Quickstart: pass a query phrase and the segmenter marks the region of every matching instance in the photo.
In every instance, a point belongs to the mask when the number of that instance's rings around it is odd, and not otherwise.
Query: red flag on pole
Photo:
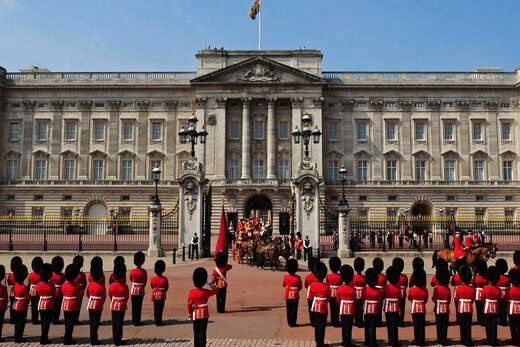
[[[228,249],[227,236],[227,224],[224,209],[224,205],[222,205],[222,209],[220,225],[219,233],[215,251],[215,255],[220,251],[227,253]]]

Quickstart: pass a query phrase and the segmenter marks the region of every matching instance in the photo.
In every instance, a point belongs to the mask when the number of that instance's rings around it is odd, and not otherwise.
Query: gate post
[[[162,208],[160,202],[152,201],[149,207],[149,243],[148,254],[149,256],[162,257],[164,256],[164,254],[161,243],[161,214]]]
[[[339,218],[338,222],[339,242],[337,256],[341,258],[350,258],[353,254],[350,248],[350,219],[349,215],[350,209],[347,204],[340,204],[338,207]]]

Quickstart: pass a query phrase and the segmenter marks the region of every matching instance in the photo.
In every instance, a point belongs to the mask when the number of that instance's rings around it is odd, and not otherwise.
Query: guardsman
[[[520,250],[516,250],[513,255],[513,261],[515,265],[510,269],[519,269],[520,265]]]
[[[79,326],[79,317],[83,301],[84,294],[87,286],[87,281],[85,273],[82,270],[84,264],[84,260],[83,256],[79,255],[78,255],[73,258],[73,263],[76,267],[78,270],[78,275],[75,281],[76,285],[77,284],[80,291],[79,302],[76,322],[74,323]]]
[[[142,310],[143,300],[145,293],[145,287],[147,283],[147,271],[141,268],[145,261],[145,254],[140,251],[134,254],[134,263],[136,268],[131,271],[130,274],[131,289],[130,290],[131,297],[132,315],[132,321],[135,326],[141,326],[141,316]]]
[[[497,284],[502,293],[502,297],[504,297],[506,291],[510,285],[509,280],[506,274],[508,270],[508,265],[506,260],[502,258],[496,260],[496,266],[500,274],[499,280]],[[499,324],[503,326],[507,326],[507,303],[501,299],[499,303]]]
[[[353,281],[354,275],[354,271],[350,265],[343,265],[340,270],[342,280],[344,284],[337,290],[337,300],[340,306],[340,313],[342,332],[342,342],[344,347],[349,347],[353,346],[352,341],[352,327],[354,322],[354,318],[356,314],[356,291],[351,284]]]
[[[473,280],[473,286],[476,290],[475,305],[477,316],[477,321],[479,325],[483,326],[485,325],[484,314],[484,299],[482,294],[484,289],[489,283],[487,276],[487,264],[485,260],[481,259],[476,259],[476,272],[477,274]]]
[[[498,344],[497,332],[498,314],[498,304],[502,297],[502,291],[497,287],[497,283],[500,277],[498,270],[495,266],[491,266],[487,271],[487,278],[490,284],[483,289],[482,293],[482,297],[484,301],[484,310],[487,340],[487,344],[493,346],[497,346]]]
[[[62,308],[64,312],[65,331],[63,345],[69,345],[76,344],[76,342],[73,338],[73,332],[76,321],[78,320],[80,296],[82,292],[80,288],[76,283],[79,272],[78,268],[73,264],[69,264],[65,270],[65,276],[66,282],[63,283],[62,287],[63,299]]]
[[[457,300],[458,304],[457,310],[459,314],[457,319],[460,329],[461,342],[463,345],[470,346],[473,344],[471,335],[472,323],[473,302],[475,297],[475,290],[470,286],[472,278],[471,270],[468,266],[464,265],[459,268],[459,276],[463,284],[457,287],[454,299]]]
[[[48,263],[44,263],[40,269],[40,280],[35,289],[36,293],[39,298],[37,308],[40,314],[41,330],[40,344],[49,344],[50,342],[48,335],[54,312],[54,308],[56,296],[56,288],[52,282],[53,266]]]
[[[193,275],[193,281],[195,288],[190,291],[187,299],[188,317],[193,323],[194,339],[194,347],[206,347],[206,334],[209,316],[208,301],[209,298],[217,293],[219,289],[215,287],[211,282],[210,284],[211,290],[203,288],[208,281],[208,275],[206,269],[199,267],[194,270]]]
[[[334,327],[341,327],[339,316],[339,302],[336,297],[337,295],[337,290],[343,285],[343,281],[341,277],[338,273],[341,267],[341,262],[340,258],[336,257],[331,257],[329,260],[329,267],[332,272],[326,276],[326,282],[330,287],[331,296],[330,301],[330,305],[331,325]]]
[[[314,266],[314,273],[317,279],[317,282],[312,283],[309,289],[309,295],[312,302],[311,310],[313,314],[315,337],[317,347],[324,347],[325,332],[328,312],[328,302],[331,296],[329,285],[325,284],[323,282],[327,275],[327,266],[322,262],[317,262]]]
[[[399,286],[400,273],[398,269],[390,265],[386,272],[386,277],[389,283],[383,288],[384,308],[386,318],[388,337],[388,345],[396,347],[399,343],[398,331],[400,320],[400,303],[402,296],[401,288]]]
[[[434,287],[432,299],[434,306],[434,312],[436,320],[437,340],[438,343],[444,346],[448,345],[447,334],[449,323],[450,308],[449,307],[451,299],[451,293],[449,286],[450,273],[447,267],[439,267],[436,272],[437,285]]]
[[[378,257],[374,259],[372,264],[374,269],[378,272],[378,281],[376,287],[378,289],[382,292],[387,283],[386,277],[382,273],[384,269],[384,263],[382,259]],[[379,327],[383,326],[382,319],[382,302],[383,298],[381,298],[380,306],[381,308],[378,312],[378,317],[377,326]]]
[[[378,272],[373,268],[368,268],[365,273],[367,287],[364,294],[364,312],[365,340],[364,342],[365,346],[377,346],[376,335],[377,322],[378,320],[380,307],[383,294],[377,287],[378,281]]]
[[[458,259],[466,257],[466,253],[463,248],[461,233],[460,231],[457,231],[453,240],[454,246],[454,251],[453,255],[455,259]]]
[[[408,298],[412,303],[411,311],[414,327],[414,344],[420,346],[424,346],[425,342],[425,326],[426,304],[428,300],[428,292],[426,288],[426,275],[425,271],[421,269],[418,269],[413,272],[414,283],[414,287],[410,289]]]
[[[455,275],[451,277],[451,279],[450,283],[453,288],[453,296],[456,315],[457,321],[459,321],[458,302],[458,301],[455,296],[457,288],[463,284],[460,278],[459,269],[462,266],[466,265],[466,262],[462,259],[457,259],[454,265],[454,270],[455,268],[456,273]]]
[[[365,277],[362,273],[364,269],[365,265],[365,261],[362,257],[357,257],[354,261],[354,269],[356,273],[353,277],[352,283],[356,293],[355,314],[355,325],[359,328],[363,328],[363,310],[364,294],[366,286],[366,281]]]
[[[475,243],[473,237],[472,232],[470,229],[466,238],[466,249],[472,249],[475,245]]]
[[[285,289],[284,297],[286,304],[287,316],[287,320],[289,327],[297,327],[297,321],[299,298],[299,293],[303,287],[301,277],[295,273],[298,271],[298,263],[296,259],[287,259],[287,269],[288,275],[285,275],[283,279],[282,285]]]
[[[123,330],[124,316],[127,309],[127,304],[129,297],[129,289],[124,280],[126,276],[126,267],[124,263],[119,262],[114,265],[113,275],[115,280],[109,287],[108,295],[111,300],[110,311],[111,309],[112,319],[113,343],[117,346],[125,344],[122,340],[123,334]]]
[[[56,289],[56,299],[54,307],[53,320],[54,325],[60,324],[59,318],[60,318],[61,309],[62,301],[63,301],[62,286],[65,281],[65,277],[63,273],[64,264],[64,260],[61,256],[57,256],[52,259],[51,263],[53,267],[52,283],[53,283]]]
[[[511,343],[517,346],[520,346],[520,269],[512,269],[509,273],[509,278],[511,283],[511,287],[507,289],[504,299],[507,303],[507,311],[509,315],[509,322],[511,334]]]
[[[400,314],[399,327],[404,327],[404,322],[406,302],[407,295],[408,279],[407,275],[403,273],[404,267],[404,259],[397,257],[392,260],[392,265],[399,273],[399,278],[398,285],[400,289],[401,293],[401,298],[399,303],[400,307],[399,314]]]
[[[448,268],[448,263],[442,258],[437,258],[434,265],[436,269],[437,270],[442,267]],[[430,285],[434,288],[438,286],[439,284],[436,278],[436,274],[435,273],[432,277],[432,279]]]
[[[125,269],[126,269],[125,258],[121,256],[116,256],[114,259],[113,264],[114,262],[114,269],[117,264],[121,264],[125,265]],[[117,281],[116,280],[113,272],[109,278],[109,285]],[[125,275],[123,279],[120,281],[125,284],[126,284],[126,272],[125,270]]]
[[[24,283],[24,282],[28,275],[28,271],[26,266],[22,264],[18,264],[14,270],[14,286],[13,290],[14,294],[14,298],[13,309],[15,321],[14,334],[14,343],[20,343],[25,342],[23,335],[26,322],[27,316],[28,305],[30,300],[29,289]]]
[[[14,276],[14,270],[18,265],[22,264],[22,259],[18,256],[16,256],[12,258],[11,257],[10,268],[11,273],[8,275],[7,282],[9,289],[10,311],[10,324],[14,324],[14,314],[13,310],[14,296],[14,283],[15,285]]]
[[[413,276],[413,272],[415,272],[417,270],[424,270],[424,260],[420,257],[415,257],[412,261],[412,268],[413,270],[411,275],[410,278],[409,284],[410,288],[414,287],[415,286]]]
[[[154,306],[154,321],[157,326],[163,326],[163,321],[162,316],[166,298],[166,294],[169,288],[169,283],[167,278],[163,274],[166,268],[165,262],[162,260],[157,260],[154,266],[155,277],[151,279],[150,285],[152,289],[151,301],[153,302]]]
[[[91,283],[87,286],[86,296],[89,298],[87,308],[89,313],[90,335],[90,341],[91,345],[100,345],[101,343],[98,338],[98,330],[104,303],[106,299],[106,291],[105,284],[103,281],[104,277],[103,270],[99,262],[94,262],[90,270]]]
[[[318,261],[318,259],[314,257],[310,257],[308,261],[308,270],[312,272],[306,276],[304,280],[304,286],[307,290],[307,297],[306,295],[308,306],[309,318],[311,326],[313,325],[313,319],[312,317],[313,315],[311,311],[312,301],[310,298],[309,293],[309,288],[311,284],[318,281],[316,277],[313,272],[314,268],[314,266]]]
[[[38,304],[39,298],[36,293],[36,286],[40,280],[40,274],[39,276],[40,269],[43,264],[43,259],[40,257],[34,257],[31,263],[32,273],[28,277],[28,281],[30,290],[31,300],[31,311],[32,325],[36,325],[40,324],[38,310]]]
[[[5,313],[7,309],[8,301],[8,296],[7,287],[3,284],[5,277],[5,273],[6,273],[4,265],[0,265],[0,343],[3,339],[2,338],[2,334],[4,321]]]
[[[232,269],[232,265],[228,264],[228,256],[227,252],[220,251],[216,254],[215,259],[216,266],[212,273],[212,281],[219,290],[216,295],[217,313],[225,313],[226,297],[228,283],[227,276],[227,272]]]
[[[92,273],[93,272],[90,272],[89,277],[89,283],[96,282],[105,286],[106,281],[103,269],[103,261],[101,257],[97,256],[96,256],[91,259],[90,265],[91,269],[93,268],[97,268],[101,269],[101,271],[102,277],[97,281],[93,278]]]
[[[301,253],[303,246],[303,240],[301,239],[301,235],[297,237],[295,241],[295,245],[297,260],[300,260],[301,258]]]

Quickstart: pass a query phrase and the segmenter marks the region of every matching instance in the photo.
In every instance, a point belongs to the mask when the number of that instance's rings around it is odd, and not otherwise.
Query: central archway
[[[432,212],[432,205],[427,202],[421,201],[413,204],[411,210],[411,215],[414,216],[431,216]]]
[[[412,228],[414,232],[420,235],[424,235],[432,232],[432,224],[429,218],[432,214],[433,208],[429,202],[425,201],[418,201],[412,205],[410,212],[411,216],[417,218],[413,222]]]
[[[250,197],[246,202],[245,207],[245,213],[244,217],[246,218],[250,216],[260,219],[264,221],[268,221],[272,223],[272,203],[270,199],[266,196],[261,194],[255,194]]]

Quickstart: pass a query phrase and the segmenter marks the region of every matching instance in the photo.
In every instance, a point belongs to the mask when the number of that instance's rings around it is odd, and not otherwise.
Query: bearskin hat
[[[319,281],[323,281],[327,275],[327,269],[326,265],[322,262],[317,262],[314,266],[313,272],[316,277]]]
[[[134,265],[138,266],[138,267],[143,265],[145,261],[145,255],[143,252],[139,251],[134,254]]]
[[[90,270],[91,277],[92,277],[94,281],[98,282],[103,276],[104,275],[102,267],[98,264],[96,263],[94,264],[93,264]]]
[[[472,278],[472,274],[471,270],[468,266],[464,265],[459,268],[459,275],[460,279],[464,284],[468,284],[471,282]]]
[[[476,266],[476,271],[480,276],[484,276],[485,277],[488,270],[487,264],[485,260],[481,259],[477,259],[475,266]]]
[[[348,285],[348,284],[352,282],[354,274],[354,272],[353,268],[349,265],[345,265],[347,264],[341,266],[340,271],[341,277],[344,283]]]
[[[54,269],[51,263],[43,263],[40,269],[40,280],[43,282],[48,282],[52,277]]]
[[[319,260],[315,257],[309,257],[308,260],[308,267],[309,271],[313,272],[314,266],[318,261]]]
[[[395,266],[390,266],[386,271],[386,277],[389,283],[396,285],[399,281],[400,277],[400,273],[397,268],[393,267]]]
[[[114,265],[121,264],[125,264],[125,258],[122,256],[116,256],[113,261]]]
[[[13,275],[14,281],[19,284],[23,285],[23,283],[27,277],[28,275],[28,270],[26,266],[22,264],[18,264],[15,268]]]
[[[162,260],[157,260],[155,263],[154,267],[154,271],[158,276],[162,276],[163,272],[164,273],[166,266],[165,262]]]
[[[496,266],[489,266],[491,267],[487,268],[487,278],[492,285],[496,285],[500,278],[500,274]]]
[[[10,267],[11,272],[15,273],[14,272],[15,268],[19,265],[23,263],[21,257],[17,256],[15,256],[11,258]]]
[[[514,264],[518,267],[520,267],[520,250],[516,250],[513,255],[513,260]]]
[[[435,264],[435,268],[438,269],[441,267],[445,267],[448,268],[448,263],[445,259],[441,258],[437,258]]]
[[[331,272],[336,273],[340,270],[341,266],[341,259],[337,257],[331,257],[329,260],[329,267],[331,271]]]
[[[286,264],[287,270],[289,274],[294,275],[298,270],[298,262],[296,259],[290,258],[292,259],[288,259]]]
[[[365,271],[366,284],[371,287],[375,287],[377,285],[378,281],[378,273],[374,268],[370,268]]]
[[[5,275],[6,271],[4,265],[1,265],[0,263],[0,282],[4,280],[5,279]]]
[[[32,259],[31,266],[33,272],[39,274],[40,269],[43,264],[43,260],[41,257],[37,256]]]
[[[359,257],[356,257],[354,261],[354,270],[359,273],[363,271],[365,267],[365,261],[363,258]]]
[[[199,267],[194,270],[193,275],[193,280],[194,286],[198,288],[202,288],[206,283],[208,278],[208,274],[205,268]]]
[[[103,261],[101,257],[97,256],[96,256],[92,258],[90,263],[91,269],[94,265],[98,265],[102,270],[103,268]]]
[[[413,284],[416,286],[421,287],[425,287],[426,285],[426,274],[424,270],[422,269],[418,269],[414,270],[412,275],[413,277]]]
[[[460,258],[456,260],[454,266],[456,271],[459,273],[459,270],[461,266],[467,266],[467,264],[465,260],[461,258]]]
[[[438,267],[436,271],[436,278],[437,282],[444,286],[448,286],[449,284],[450,276],[450,272],[448,268],[449,267]]]
[[[62,257],[60,256],[56,256],[52,259],[51,263],[53,266],[55,274],[56,273],[60,273],[63,271],[64,265],[64,261]]]
[[[77,267],[78,271],[82,269],[84,264],[84,257],[80,255],[78,255],[74,257],[72,263],[73,264]]]
[[[520,285],[520,269],[513,269],[509,271],[509,279],[511,283],[514,286],[516,286]]]
[[[75,283],[74,282],[78,276],[79,272],[78,268],[73,264],[70,264],[66,267],[65,272],[65,277],[68,282],[73,283]]]
[[[506,274],[508,270],[508,265],[506,260],[502,258],[498,258],[495,265],[497,267],[500,274]]]
[[[227,253],[222,251],[219,251],[215,256],[215,262],[217,267],[219,268],[223,268],[227,265],[228,257]]]
[[[412,266],[413,270],[424,270],[424,261],[423,259],[419,257],[415,257],[412,261]],[[414,277],[415,279],[415,276]]]
[[[400,274],[404,269],[404,261],[402,258],[398,257],[397,257],[392,260],[392,267],[394,267]]]
[[[374,258],[372,263],[373,267],[376,271],[377,273],[381,273],[384,269],[384,262],[381,258],[377,257],[375,258]]]
[[[126,275],[126,265],[123,263],[118,263],[114,265],[113,274],[114,278],[118,281],[122,280]]]

